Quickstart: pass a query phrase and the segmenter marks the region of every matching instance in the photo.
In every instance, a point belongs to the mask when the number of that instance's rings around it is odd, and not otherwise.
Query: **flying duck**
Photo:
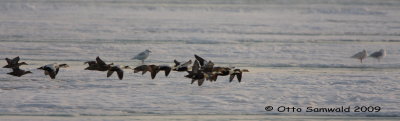
[[[7,74],[15,76],[20,77],[26,74],[31,73],[33,72],[29,71],[22,70],[18,67],[15,67],[11,69],[14,71],[7,73]]]
[[[144,64],[144,60],[147,59],[151,52],[150,50],[146,49],[146,50],[138,54],[132,58],[133,60],[138,59],[136,60],[141,60],[142,62],[142,64]]]
[[[213,66],[212,71],[209,78],[210,81],[216,81],[219,75],[220,76],[225,76],[230,75],[231,72],[232,74],[231,70],[235,67],[231,68],[233,67],[214,67]]]
[[[122,67],[118,65],[113,65],[115,66],[111,66],[108,71],[107,74],[107,78],[111,76],[113,73],[113,72],[117,72],[118,77],[121,81],[123,78],[123,73],[124,73],[123,69],[132,69],[128,66],[124,66]]]
[[[243,71],[244,72],[250,72],[246,69],[233,69],[235,70],[231,70],[230,73],[230,77],[229,82],[233,82],[232,81],[236,75],[237,78],[239,83],[241,82],[241,80]]]
[[[52,78],[50,79],[55,79],[57,74],[58,74],[60,68],[65,68],[70,67],[66,64],[61,64],[53,63],[55,64],[49,64],[38,68],[38,69],[44,70],[44,74],[47,75],[48,75]]]
[[[189,65],[192,64],[192,60],[190,60],[182,64],[180,64],[182,63],[175,60],[174,61],[175,64],[172,70],[180,72],[189,71],[189,67],[190,69]]]
[[[199,56],[195,54],[194,57],[195,55],[196,60],[198,60],[201,68],[200,69],[207,73],[211,73],[213,69],[214,63],[210,60],[207,62],[206,60]]]
[[[140,66],[139,66],[133,69],[134,70],[134,74],[135,73],[142,71],[142,75],[146,73],[148,70],[151,74],[151,78],[154,79],[159,71],[163,71],[165,72],[165,76],[167,77],[172,69],[170,66],[164,65],[159,66],[155,65],[142,65]]]
[[[164,65],[158,66],[154,65],[150,65],[151,77],[153,79],[154,79],[159,71],[163,71],[165,72],[165,76],[167,77],[172,69],[170,66]]]
[[[99,56],[96,57],[96,61],[88,61],[83,64],[88,64],[89,66],[84,69],[87,70],[91,70],[104,71],[108,71],[111,67],[113,64],[114,63],[108,64],[107,64],[101,59],[100,58]]]
[[[203,83],[205,79],[209,77],[208,74],[205,73],[200,70],[200,67],[198,59],[197,61],[196,59],[192,68],[192,71],[188,71],[189,74],[184,77],[190,78],[192,79],[191,84],[192,84],[196,81],[198,82],[198,86],[201,86]]]
[[[3,66],[3,68],[13,68],[18,67],[22,65],[28,65],[28,64],[24,62],[19,63],[17,62],[21,59],[20,58],[19,56],[16,57],[12,59],[6,58],[4,59],[7,61],[7,65]]]

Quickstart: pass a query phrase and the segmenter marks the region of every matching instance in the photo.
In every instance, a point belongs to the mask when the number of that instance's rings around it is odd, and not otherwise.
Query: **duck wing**
[[[192,68],[192,72],[195,74],[197,74],[198,73],[200,68],[199,66],[199,62],[200,61],[196,60],[195,61]]]
[[[123,70],[121,69],[120,69],[116,70],[116,71],[119,79],[122,80],[123,78]]]
[[[87,61],[85,62],[84,63],[84,64],[88,64],[89,66],[93,66],[97,64],[97,62],[95,61]]]
[[[198,82],[198,86],[201,86],[203,83],[205,79],[203,78],[201,79],[199,79]]]
[[[201,66],[204,66],[205,60],[206,59],[204,59],[199,56],[195,54],[194,57],[195,55],[196,60],[198,60]]]
[[[164,70],[165,72],[165,76],[167,77],[171,71],[173,69],[171,67],[167,66],[160,66],[160,70]]]
[[[181,63],[176,60],[174,60],[175,66],[173,67],[176,67],[180,65]]]
[[[4,59],[7,61],[8,65],[11,65],[12,63],[11,59],[7,58]]]
[[[20,59],[20,57],[18,56],[13,59],[11,61],[12,64],[18,64],[18,62]]]
[[[236,74],[236,76],[238,80],[239,84],[241,82],[242,74],[242,72],[238,72],[240,73]]]
[[[234,78],[236,74],[231,74],[229,79],[229,83],[230,81],[231,83]]]
[[[99,56],[96,58],[96,60],[97,64],[102,65],[108,65],[102,60],[101,60]]]
[[[51,79],[55,79],[57,74],[53,71],[47,71],[49,75],[51,78]]]
[[[56,69],[51,65],[47,65],[40,68],[45,71],[45,75],[46,73],[47,71],[47,74],[52,78],[50,79],[55,79],[56,76],[58,72],[58,68]]]
[[[109,77],[113,74],[114,70],[108,70],[107,75],[107,77]]]
[[[152,65],[150,66],[151,78],[154,79],[159,71],[159,67],[154,65]]]

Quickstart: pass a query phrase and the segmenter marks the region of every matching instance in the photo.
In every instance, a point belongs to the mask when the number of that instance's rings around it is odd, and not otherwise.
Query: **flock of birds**
[[[197,81],[199,86],[201,86],[205,80],[211,81],[212,82],[217,80],[218,76],[230,76],[229,82],[232,82],[236,75],[237,81],[241,82],[243,72],[250,72],[246,69],[238,69],[234,67],[224,67],[214,66],[214,63],[212,61],[208,61],[197,55],[195,55],[195,61],[190,60],[184,63],[174,60],[174,66],[164,65],[153,65],[155,64],[148,65],[144,64],[144,60],[147,59],[151,52],[152,51],[146,50],[133,57],[132,59],[142,60],[142,65],[133,68],[134,73],[142,72],[143,76],[146,72],[150,72],[151,78],[154,79],[159,71],[164,71],[166,78],[171,71],[181,72],[185,72],[189,73],[184,77],[191,79],[191,84]],[[100,71],[103,72],[107,71],[107,77],[110,77],[115,71],[117,74],[119,79],[122,80],[124,73],[124,69],[132,69],[131,67],[127,66],[114,65],[114,63],[110,63],[108,64],[104,61],[98,56],[95,61],[87,61],[83,63],[89,65],[84,70]],[[2,68],[11,68],[13,72],[6,73],[14,76],[20,77],[26,74],[32,73],[33,72],[20,69],[20,66],[25,65],[29,65],[25,62],[19,62],[20,58],[19,56],[12,59],[6,58],[7,65]],[[51,79],[55,79],[58,73],[60,68],[66,68],[70,66],[66,64],[61,64],[53,63],[37,68],[44,71],[44,74],[50,76]]]
[[[371,57],[377,59],[379,63],[380,59],[382,59],[385,55],[386,57],[386,51],[384,49],[380,49],[380,50],[373,53],[369,55],[369,57]],[[351,57],[351,58],[355,58],[360,60],[360,63],[363,63],[363,60],[367,58],[368,56],[367,50],[366,52],[365,48],[363,51],[359,52],[352,56]]]
[[[148,58],[151,52],[150,50],[145,50],[132,58],[132,59],[141,60],[142,65],[133,68],[134,73],[142,72],[143,76],[146,72],[150,72],[151,78],[154,79],[159,71],[164,71],[166,78],[171,71],[181,72],[185,72],[189,73],[184,77],[191,79],[191,84],[197,81],[200,87],[206,79],[212,82],[217,80],[218,76],[230,76],[229,81],[231,83],[235,76],[236,76],[239,82],[241,82],[242,74],[244,72],[250,72],[246,69],[238,69],[234,67],[224,67],[214,66],[214,63],[212,61],[208,61],[197,55],[195,55],[195,61],[190,60],[184,63],[174,60],[175,65],[171,67],[172,66],[166,65],[153,65],[155,64],[148,65],[144,64],[144,60]],[[98,57],[97,56],[96,60],[83,62],[89,66],[85,68],[85,70],[100,71],[107,71],[107,77],[110,77],[115,71],[117,74],[119,79],[122,80],[124,73],[123,69],[132,69],[131,67],[127,66],[114,65],[114,63],[108,64]],[[23,65],[29,65],[25,62],[19,62],[20,58],[19,56],[12,59],[6,58],[7,64],[2,68],[11,68],[12,72],[7,73],[7,74],[19,77],[33,72],[20,69],[19,67]],[[70,66],[66,64],[61,64],[53,63],[37,68],[44,71],[44,74],[50,76],[51,79],[55,79],[58,73],[60,68],[66,68]],[[369,57],[375,58],[379,61],[386,55],[386,51],[383,48],[369,55]],[[359,59],[361,63],[368,57],[368,54],[366,50],[363,50],[350,57],[354,58]]]

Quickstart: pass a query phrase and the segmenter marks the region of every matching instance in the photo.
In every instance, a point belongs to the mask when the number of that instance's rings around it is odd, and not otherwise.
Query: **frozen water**
[[[181,114],[235,114],[328,115],[392,116],[400,116],[400,49],[400,13],[400,1],[392,0],[379,1],[375,0],[281,0],[277,1],[243,0],[232,1],[228,0],[215,1],[209,0],[147,0],[113,1],[109,0],[53,1],[41,0],[29,1],[0,1],[0,58],[19,56],[30,65],[20,67],[34,72],[19,78],[8,75],[9,69],[0,68],[0,115],[86,115],[92,116],[101,115]],[[250,73],[245,73],[241,83],[236,82],[228,83],[228,77],[220,77],[216,83],[206,82],[203,86],[191,85],[189,79],[183,78],[184,73],[172,72],[169,78],[160,73],[153,81],[149,75],[133,74],[132,70],[127,70],[123,80],[118,80],[116,76],[106,77],[106,73],[83,70],[83,61],[94,60],[96,56],[101,56],[104,61],[118,64],[137,66],[141,62],[130,60],[132,56],[146,49],[153,51],[145,63],[166,64],[173,65],[173,60],[185,61],[192,59],[195,53],[222,66],[233,66],[250,69]],[[266,105],[303,107],[378,106],[382,107],[381,112],[367,113],[289,113],[267,112],[263,109]],[[349,57],[364,49],[371,52],[381,49],[386,49],[388,55],[379,62],[369,57],[361,64],[355,59]],[[36,68],[54,62],[70,64],[70,68],[61,69],[55,80],[51,80]],[[0,65],[5,65],[6,61],[0,61]]]

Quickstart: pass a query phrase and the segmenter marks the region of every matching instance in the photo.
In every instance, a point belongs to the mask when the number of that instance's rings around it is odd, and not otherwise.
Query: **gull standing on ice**
[[[135,59],[143,61],[142,62],[142,64],[144,64],[144,60],[147,59],[151,52],[150,50],[146,49],[146,50],[138,54],[134,57],[131,59],[135,60]]]
[[[384,49],[380,49],[380,50],[373,53],[369,55],[369,56],[374,58],[378,60],[379,63],[381,58],[382,59],[385,55],[386,57],[386,51]]]
[[[355,58],[360,60],[361,64],[362,62],[362,60],[366,58],[368,55],[367,56],[367,51],[364,49],[363,51],[359,52],[352,56],[351,57],[351,58]]]

